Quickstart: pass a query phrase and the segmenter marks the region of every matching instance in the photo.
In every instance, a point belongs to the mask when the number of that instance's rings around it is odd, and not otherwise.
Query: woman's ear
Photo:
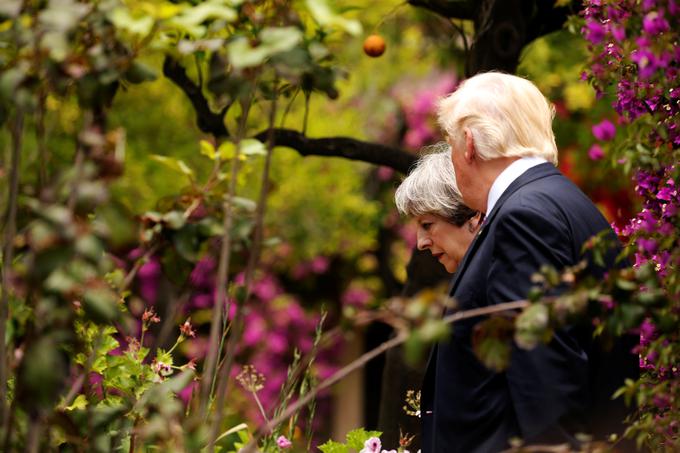
[[[478,211],[468,222],[468,230],[472,233],[476,232],[481,226],[483,222],[484,218],[484,217],[482,213]]]

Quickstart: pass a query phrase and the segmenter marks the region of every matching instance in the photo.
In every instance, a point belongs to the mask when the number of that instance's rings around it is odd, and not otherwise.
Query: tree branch
[[[196,113],[196,119],[198,128],[203,132],[212,135],[216,138],[224,138],[230,135],[224,123],[224,118],[231,104],[226,105],[219,113],[213,112],[210,108],[208,101],[201,91],[201,87],[197,84],[188,76],[184,67],[182,67],[178,61],[169,56],[166,56],[163,65],[163,74],[168,78],[183,91],[190,101]]]
[[[273,129],[273,139],[276,146],[290,147],[303,156],[312,155],[330,157],[340,157],[389,167],[402,173],[406,174],[417,159],[417,155],[403,150],[375,143],[366,142],[347,137],[315,138],[310,138],[298,131],[287,129]],[[256,138],[261,141],[267,141],[268,131],[257,133]]]

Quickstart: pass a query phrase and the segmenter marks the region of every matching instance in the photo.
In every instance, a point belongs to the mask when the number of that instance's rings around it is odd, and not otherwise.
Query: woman
[[[424,155],[419,159],[413,169],[396,190],[395,199],[398,210],[403,214],[414,216],[418,224],[417,237],[417,247],[421,250],[428,249],[451,274],[455,271],[473,239],[481,223],[481,214],[465,206],[456,185],[456,180],[448,146],[442,145],[443,150]]]

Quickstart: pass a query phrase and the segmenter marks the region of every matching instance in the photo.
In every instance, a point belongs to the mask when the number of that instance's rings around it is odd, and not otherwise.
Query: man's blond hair
[[[489,72],[476,75],[464,81],[457,90],[439,101],[438,108],[438,122],[443,131],[459,146],[464,143],[464,131],[467,127],[472,134],[477,152],[481,159],[486,160],[502,157],[516,157],[533,156],[541,157],[557,165],[557,149],[552,128],[552,121],[554,117],[554,108],[532,82],[517,76],[496,72]]]

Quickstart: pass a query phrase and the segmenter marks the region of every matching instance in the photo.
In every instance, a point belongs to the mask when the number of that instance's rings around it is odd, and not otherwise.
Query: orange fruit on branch
[[[381,35],[373,34],[368,36],[365,40],[363,44],[363,49],[366,54],[371,57],[379,57],[384,53],[386,46],[385,40]]]

